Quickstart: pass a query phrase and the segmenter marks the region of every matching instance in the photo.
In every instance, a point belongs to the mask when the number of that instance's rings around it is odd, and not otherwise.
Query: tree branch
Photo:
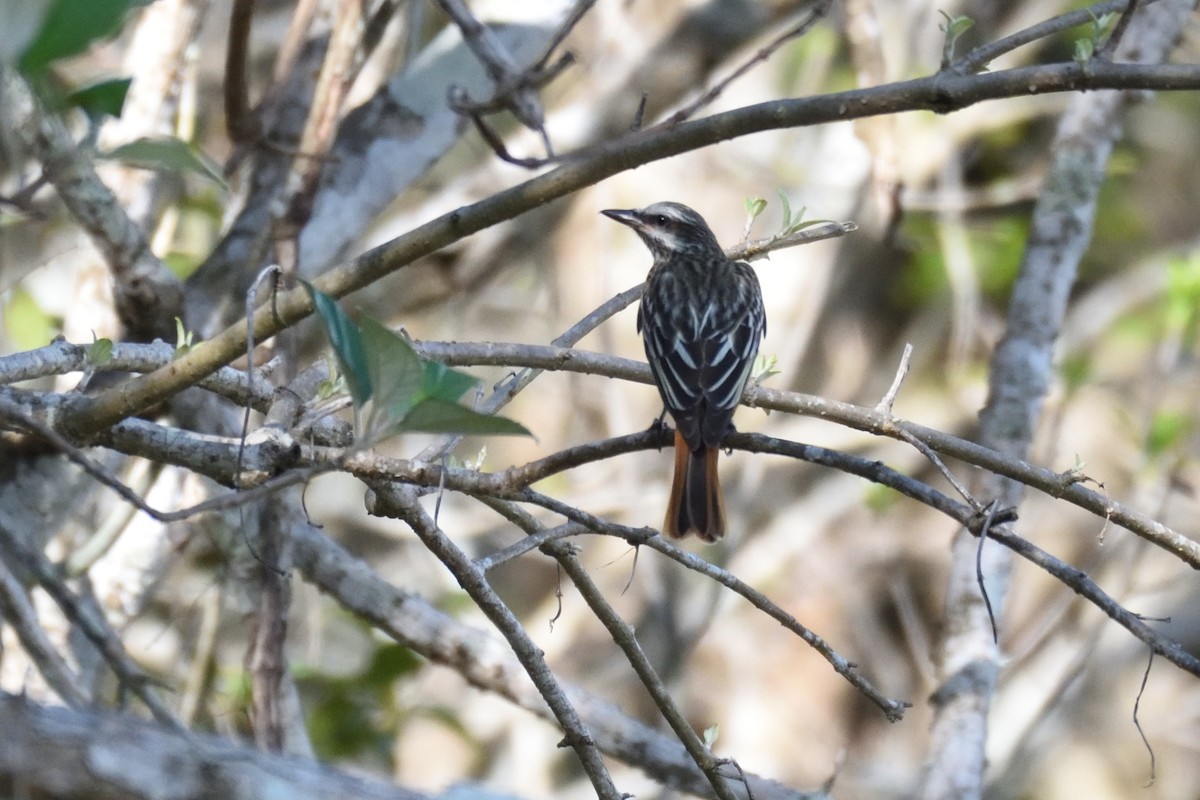
[[[1092,97],[1076,96],[1060,121],[1053,147],[1054,158],[1033,212],[1030,233],[1009,304],[1005,332],[990,361],[987,401],[980,414],[979,442],[1006,455],[1023,459],[1031,446],[1053,370],[1052,359],[1080,260],[1089,244],[1100,187],[1105,183],[1108,158],[1118,137],[1130,94],[1107,92]],[[939,680],[927,762],[921,790],[922,800],[955,800],[980,797],[983,791],[989,711],[1003,662],[994,633],[1006,597],[1012,557],[960,533],[955,539],[944,609],[944,636],[939,646]],[[1165,60],[1195,3],[1190,0],[1165,0],[1135,17],[1118,55],[1149,63]],[[1026,484],[992,472],[981,477],[975,496],[1011,509],[1021,502]],[[1089,59],[1080,66],[1089,70],[1096,59]]]
[[[68,588],[42,553],[31,551],[4,525],[0,523],[0,549],[22,569],[28,571],[62,610],[65,615],[97,649],[124,687],[143,702],[160,724],[170,728],[181,729],[181,725],[173,713],[163,702],[151,686],[149,677],[129,659],[121,639],[109,625],[99,607],[86,596],[76,594]]]
[[[564,744],[573,748],[598,795],[603,800],[622,800],[623,796],[613,784],[595,740],[546,663],[543,653],[532,641],[517,618],[488,584],[486,576],[438,527],[434,521],[418,504],[414,493],[408,487],[397,487],[398,491],[390,491],[383,486],[375,490],[377,508],[388,507],[408,523],[429,551],[443,563],[475,603],[501,633],[551,709],[565,734]]]
[[[7,124],[16,128],[42,166],[45,174],[76,221],[90,237],[104,257],[114,282],[117,311],[131,338],[147,341],[170,336],[174,330],[174,318],[182,313],[182,288],[179,281],[153,253],[145,236],[123,210],[112,191],[100,180],[85,149],[73,139],[60,119],[46,111],[25,82],[0,71],[0,98],[7,98]]]
[[[306,578],[346,608],[400,643],[433,662],[454,670],[471,685],[497,694],[544,719],[555,721],[543,699],[510,648],[495,635],[463,624],[415,594],[398,589],[382,579],[367,565],[317,530],[306,525],[294,532],[295,562]],[[615,706],[579,687],[564,683],[562,687],[586,724],[590,734],[603,751],[650,774],[665,785],[693,794],[704,795],[711,787],[677,740],[621,713]],[[770,780],[749,774],[754,800],[805,800],[811,796]]]
[[[385,783],[337,772],[310,759],[260,753],[214,736],[170,731],[124,715],[43,707],[20,697],[0,693],[0,729],[5,730],[4,744],[0,749],[0,785],[32,797],[53,797],[59,800],[138,800],[164,797],[164,787],[169,787],[169,796],[180,800],[220,797],[224,800],[259,800],[268,794],[298,800],[429,800],[429,796]]]
[[[948,113],[985,101],[1031,94],[1110,88],[1120,89],[1183,90],[1200,88],[1200,67],[1179,65],[1139,65],[1089,62],[1086,69],[1078,63],[1053,64],[974,75],[941,74],[899,83],[796,100],[779,100],[733,110],[659,131],[635,133],[600,148],[577,161],[573,161],[485,199],[443,215],[330,271],[317,282],[317,288],[333,297],[342,297],[462,238],[627,169],[750,133],[916,110]],[[237,358],[244,351],[247,321],[241,320],[173,363],[170,370],[160,370],[91,397],[78,398],[63,415],[62,426],[75,432],[94,431],[153,406]],[[306,291],[299,289],[281,294],[275,309],[260,308],[251,323],[259,342],[307,316],[313,310]]]

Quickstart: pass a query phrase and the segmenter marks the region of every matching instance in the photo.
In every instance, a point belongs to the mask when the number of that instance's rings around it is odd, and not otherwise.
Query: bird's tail
[[[705,448],[695,451],[690,450],[680,433],[675,431],[675,465],[673,482],[663,530],[670,537],[681,538],[693,533],[705,542],[715,542],[725,534],[724,509],[717,468],[718,448]]]

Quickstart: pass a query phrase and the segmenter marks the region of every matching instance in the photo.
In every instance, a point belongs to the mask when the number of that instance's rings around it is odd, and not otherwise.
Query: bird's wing
[[[664,402],[690,446],[715,446],[726,433],[753,364],[765,326],[761,294],[757,279],[749,265],[738,263],[736,291],[705,298],[699,302],[681,302],[673,276],[664,275],[653,293],[648,292],[639,310],[639,328],[643,333],[648,360]]]
[[[680,294],[677,280],[671,274],[664,274],[648,288],[639,308],[638,329],[642,334],[649,364],[665,405],[677,422],[681,414],[695,413],[702,397],[700,389],[700,366],[703,355],[700,320],[693,305]]]
[[[701,427],[705,445],[716,445],[728,431],[733,413],[739,403],[754,364],[761,340],[767,328],[761,292],[757,279],[749,265],[738,262],[738,292],[714,309],[708,330],[702,331],[703,355],[699,381],[706,402]]]

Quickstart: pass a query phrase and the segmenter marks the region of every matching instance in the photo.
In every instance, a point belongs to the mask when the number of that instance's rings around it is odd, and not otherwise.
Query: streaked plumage
[[[720,441],[733,430],[732,416],[739,402],[767,325],[758,277],[748,263],[728,260],[704,219],[692,209],[677,203],[660,202],[639,210],[606,210],[601,213],[634,229],[655,257],[638,313],[638,330],[642,333],[647,358],[661,396],[677,427],[675,476],[663,532],[678,538],[694,532],[706,541],[715,541],[725,533],[724,513],[716,467]]]

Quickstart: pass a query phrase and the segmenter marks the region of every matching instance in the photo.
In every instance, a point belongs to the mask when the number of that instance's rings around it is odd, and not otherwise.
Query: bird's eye
[[[654,221],[656,225],[662,226],[666,226],[669,224],[669,220],[667,216],[661,214],[654,216]]]

